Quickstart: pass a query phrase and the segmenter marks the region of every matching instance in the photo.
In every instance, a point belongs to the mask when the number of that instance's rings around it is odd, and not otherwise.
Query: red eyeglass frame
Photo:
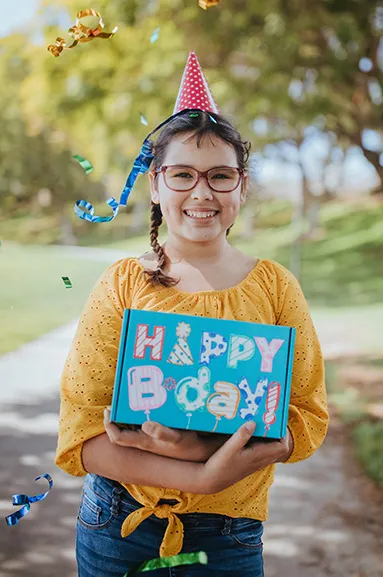
[[[195,188],[198,184],[201,178],[205,178],[207,184],[212,191],[221,193],[225,194],[233,191],[239,186],[242,180],[245,170],[238,167],[224,166],[214,167],[206,171],[200,171],[196,168],[185,165],[164,165],[159,168],[152,171],[155,175],[162,173],[164,174],[164,180],[167,187],[171,190],[175,192],[189,192]],[[168,168],[173,168],[178,167],[182,168],[191,169],[198,173],[198,178],[195,184],[189,189],[177,190],[168,185],[166,178],[166,172]],[[209,182],[207,176],[210,171],[220,169],[224,169],[226,168],[238,171],[239,179],[235,187],[229,190],[221,191],[223,190],[217,190],[212,187]]]

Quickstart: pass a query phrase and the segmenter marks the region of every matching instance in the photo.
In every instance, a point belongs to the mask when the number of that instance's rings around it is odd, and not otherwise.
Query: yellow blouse
[[[309,458],[325,439],[328,423],[323,359],[318,339],[311,319],[307,303],[298,282],[288,270],[274,261],[260,260],[246,278],[236,286],[223,290],[188,293],[160,286],[153,287],[142,273],[143,267],[137,258],[127,258],[119,261],[108,268],[95,286],[84,308],[62,375],[60,419],[56,464],[68,473],[75,476],[86,476],[81,457],[83,442],[105,432],[103,418],[104,408],[111,404],[124,308],[133,308],[296,327],[296,340],[288,423],[294,442],[294,451],[287,462],[292,463]],[[177,514],[197,512],[222,514],[233,517],[247,517],[264,521],[267,517],[269,487],[273,482],[275,465],[270,465],[216,494],[201,495],[145,486],[123,485],[142,506],[127,517],[122,526],[121,535],[125,538],[146,518],[153,514],[160,518],[168,518],[169,522],[160,551],[161,556],[174,555],[181,551],[183,540],[183,525]],[[160,499],[177,499],[177,505],[158,504]]]

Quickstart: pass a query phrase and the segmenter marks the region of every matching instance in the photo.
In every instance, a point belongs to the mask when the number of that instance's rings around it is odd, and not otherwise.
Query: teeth
[[[195,218],[206,218],[214,216],[216,213],[216,211],[207,212],[189,211],[185,211],[188,216]]]

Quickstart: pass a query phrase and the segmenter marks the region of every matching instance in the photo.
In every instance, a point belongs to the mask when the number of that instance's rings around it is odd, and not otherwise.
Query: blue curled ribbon
[[[42,500],[46,498],[53,485],[53,480],[51,476],[47,473],[35,478],[35,482],[42,478],[47,478],[49,485],[49,489],[44,493],[39,494],[35,496],[31,496],[24,494],[14,494],[12,497],[13,501],[12,504],[16,506],[23,505],[23,506],[20,510],[5,517],[6,524],[9,526],[17,525],[19,520],[23,517],[30,511],[31,503],[35,503]]]
[[[148,170],[154,157],[153,152],[153,141],[149,138],[164,126],[180,115],[186,114],[191,112],[195,112],[196,109],[186,109],[171,116],[156,127],[145,139],[142,145],[140,153],[134,161],[133,166],[129,174],[124,187],[121,193],[119,203],[114,197],[110,197],[106,202],[112,209],[113,215],[108,217],[94,216],[94,208],[92,204],[85,200],[77,200],[74,206],[74,211],[78,217],[89,222],[110,222],[116,217],[119,211],[119,206],[126,206],[130,194],[133,188],[139,174],[145,174]],[[210,119],[217,124],[217,121],[209,114]]]
[[[119,204],[114,197],[110,197],[106,202],[112,209],[113,215],[108,217],[94,216],[94,212],[95,210],[92,204],[84,200],[80,200],[76,201],[74,208],[75,214],[80,218],[89,222],[109,222],[114,219],[117,215],[119,210]]]

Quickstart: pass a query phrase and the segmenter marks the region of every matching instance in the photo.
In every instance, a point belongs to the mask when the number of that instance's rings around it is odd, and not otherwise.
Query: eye
[[[233,176],[223,172],[221,173],[217,173],[213,175],[212,176],[213,179],[228,179],[233,178]]]
[[[185,179],[192,178],[194,177],[188,172],[182,171],[184,172],[179,172],[172,174],[171,173],[171,177],[181,178]]]

